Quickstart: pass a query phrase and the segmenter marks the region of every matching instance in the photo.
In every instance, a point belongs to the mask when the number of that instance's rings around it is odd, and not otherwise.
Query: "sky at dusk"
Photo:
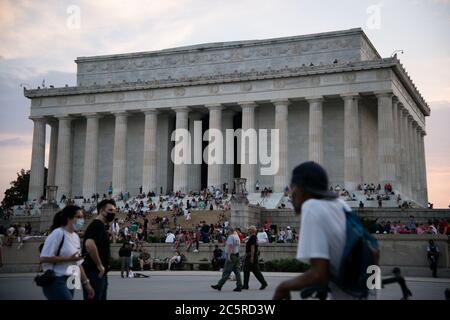
[[[450,203],[450,39],[450,1],[446,0],[322,1],[279,0],[275,1],[254,0],[208,0],[120,1],[102,0],[40,1],[0,0],[0,199],[20,168],[30,169],[33,122],[28,119],[30,103],[23,95],[22,85],[35,88],[45,79],[46,85],[62,86],[76,84],[76,58],[82,56],[148,51],[202,43],[271,38],[314,33],[362,27],[382,57],[389,57],[394,50],[401,49],[405,52],[398,56],[430,107],[431,115],[427,120],[425,143],[429,199],[437,207],[448,207]]]

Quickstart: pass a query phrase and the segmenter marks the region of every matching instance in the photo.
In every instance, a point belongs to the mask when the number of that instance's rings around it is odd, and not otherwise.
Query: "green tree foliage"
[[[11,187],[5,191],[3,201],[2,199],[1,205],[3,209],[9,208],[15,205],[23,205],[26,200],[27,202],[30,177],[30,170],[21,169],[17,174],[17,180],[10,182]],[[45,172],[44,189],[43,191],[45,196],[45,189],[47,177],[47,168],[45,168]]]

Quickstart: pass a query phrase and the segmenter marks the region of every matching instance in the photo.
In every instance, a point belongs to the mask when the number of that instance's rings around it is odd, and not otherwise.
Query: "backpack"
[[[358,298],[367,298],[369,291],[367,284],[367,280],[371,274],[367,274],[367,268],[371,265],[378,265],[379,257],[379,252],[377,240],[365,230],[358,217],[354,212],[345,210],[346,220],[346,241],[338,273],[332,280],[341,290],[348,294]]]

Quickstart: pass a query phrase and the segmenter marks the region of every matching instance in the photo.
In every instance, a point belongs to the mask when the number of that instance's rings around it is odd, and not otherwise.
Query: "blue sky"
[[[431,201],[437,205],[447,207],[450,203],[450,133],[448,124],[450,117],[450,44],[448,32],[450,28],[450,0],[332,1],[294,1],[288,0],[268,1],[238,0],[216,1],[212,0],[116,1],[105,0],[87,1],[17,1],[1,0],[0,6],[0,127],[0,198],[17,171],[30,166],[32,123],[28,118],[29,102],[23,95],[20,83],[36,87],[44,78],[47,85],[61,86],[65,84],[74,85],[76,69],[74,61],[78,56],[84,56],[154,50],[201,43],[269,38],[362,27],[382,56],[387,58],[395,49],[404,49],[404,54],[399,57],[431,108],[432,116],[428,118],[426,144],[429,188]],[[75,14],[71,6],[75,5]]]

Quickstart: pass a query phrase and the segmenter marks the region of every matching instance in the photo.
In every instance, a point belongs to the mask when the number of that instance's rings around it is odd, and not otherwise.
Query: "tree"
[[[10,182],[11,187],[5,191],[3,201],[2,199],[1,205],[3,209],[9,208],[15,205],[23,205],[28,199],[28,193],[30,177],[30,170],[25,171],[25,169],[21,169],[17,174],[17,179]],[[45,196],[45,189],[47,178],[47,168],[45,168],[44,190],[43,191]]]

